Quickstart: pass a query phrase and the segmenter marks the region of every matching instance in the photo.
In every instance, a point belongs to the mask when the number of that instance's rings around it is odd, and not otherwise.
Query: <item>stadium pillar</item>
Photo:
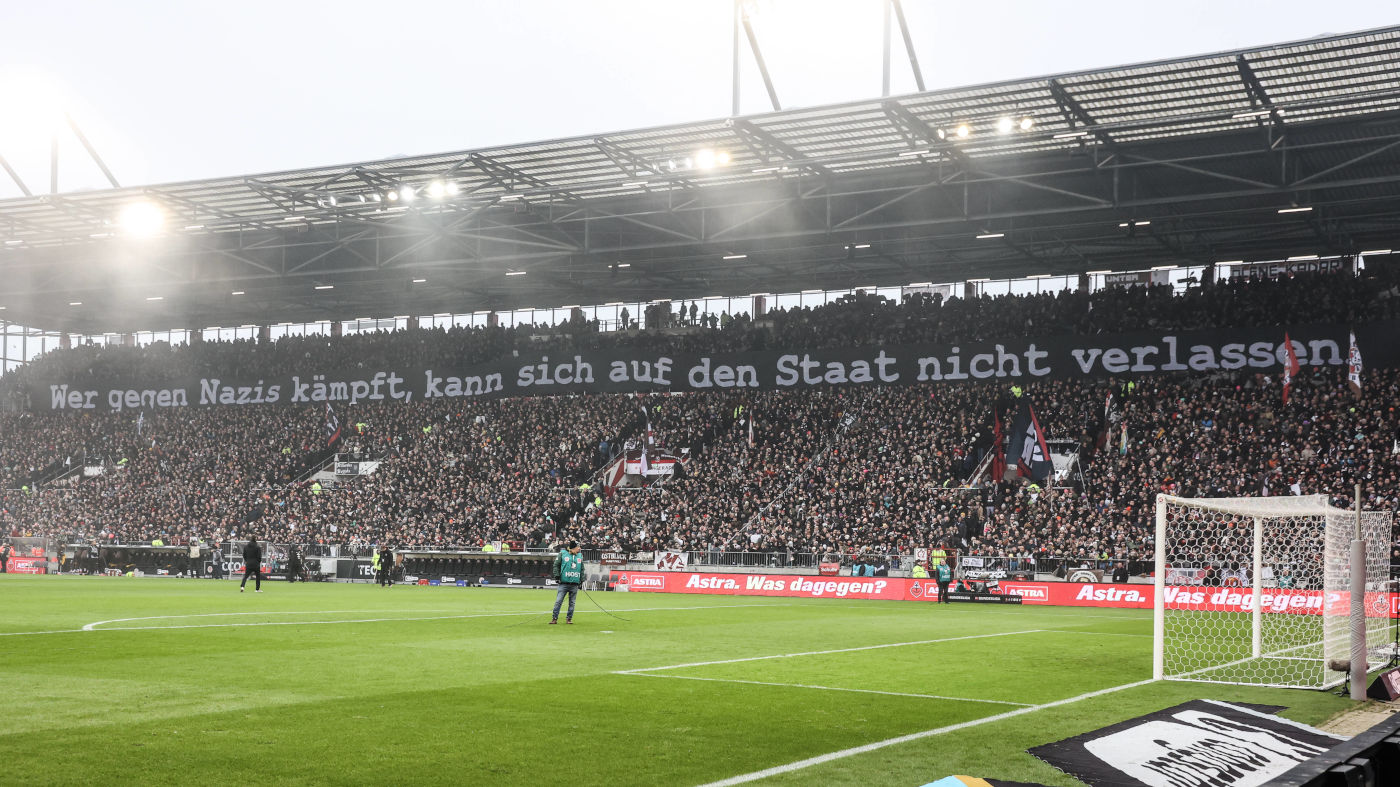
[[[263,325],[258,327],[258,340],[259,344],[266,344],[270,342],[270,326],[266,325]]]
[[[343,334],[343,322],[340,320],[332,320],[330,325],[331,331],[331,336],[334,338],[340,338]]]
[[[410,316],[407,321],[407,328],[411,330],[415,330],[419,328],[419,321],[418,317],[414,316]]]

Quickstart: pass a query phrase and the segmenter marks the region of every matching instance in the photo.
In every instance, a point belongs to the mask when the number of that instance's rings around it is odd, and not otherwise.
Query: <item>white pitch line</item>
[[[626,673],[633,677],[648,677],[664,679],[672,679],[730,683],[779,687],[787,687],[870,694],[914,698],[1008,705],[1029,708],[1029,704],[1006,701],[923,694],[824,686],[808,684],[769,682],[735,679],[711,678],[692,676],[660,675],[642,672]]]
[[[633,674],[657,671],[786,658],[843,653],[968,640],[1027,634],[1046,633],[1041,629],[1003,632],[907,642],[882,644],[838,649],[782,654],[688,663],[615,671],[614,674]]]
[[[1108,694],[1153,683],[1153,679],[1148,679],[1099,690],[1052,702],[1022,708],[943,727],[922,731],[833,752],[806,759],[705,784],[700,787],[729,787],[795,771],[832,761],[873,751],[890,746],[957,731],[1007,719],[1041,710],[1065,705]]]
[[[267,615],[359,614],[381,612],[386,610],[322,610],[320,611],[259,611],[192,614],[136,617],[92,622],[83,626],[81,630],[86,631],[91,631],[104,624],[148,620],[160,620],[236,616]],[[445,610],[404,610],[408,611],[447,611]]]
[[[130,627],[112,626],[96,627],[107,623],[137,620],[172,619],[218,615],[251,614],[326,614],[326,611],[308,612],[282,611],[275,612],[215,613],[192,615],[155,616],[142,618],[116,619],[91,623],[79,629],[11,632],[0,632],[0,636],[17,636],[104,631],[153,631],[200,628],[302,625],[350,623],[359,623],[467,619],[547,614],[547,610],[504,613],[489,613],[418,617],[403,617],[310,621],[274,621],[243,623],[198,624],[174,626],[138,626]],[[793,604],[732,604],[728,605],[707,605],[684,607],[627,608],[612,610],[616,612],[683,611],[697,611],[711,609],[754,608],[802,606]]]

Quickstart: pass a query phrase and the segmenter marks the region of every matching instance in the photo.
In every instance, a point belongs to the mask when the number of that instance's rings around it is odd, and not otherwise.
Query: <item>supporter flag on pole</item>
[[[144,417],[144,411],[139,413],[136,425],[138,436],[141,436],[143,431]],[[1353,341],[1353,353],[1355,352],[1354,345],[1354,338]]]
[[[1300,371],[1300,366],[1298,362],[1289,337],[1286,331],[1285,336],[1285,345],[1287,356],[1283,377],[1283,404],[1287,404],[1289,397],[1293,377]]]
[[[326,421],[324,426],[327,437],[327,446],[332,445],[340,438],[340,424],[331,404],[327,401],[326,408]]]
[[[1350,343],[1348,359],[1348,382],[1355,396],[1361,397],[1361,374],[1363,367],[1362,359],[1353,329],[1350,333]]]
[[[751,448],[755,443],[754,426],[754,416],[751,411],[748,418],[748,443]]]
[[[643,477],[647,476],[649,472],[649,464],[647,452],[647,446],[644,444],[642,448],[640,463],[640,470]]]
[[[649,446],[654,443],[654,433],[648,417],[646,424],[645,439],[645,445]]]
[[[1012,447],[1011,454],[1017,457],[1019,474],[1036,482],[1042,482],[1049,476],[1053,466],[1050,454],[1043,431],[1034,412],[1029,397],[1021,399],[1021,406],[1012,429]]]
[[[994,411],[994,456],[992,464],[992,479],[995,484],[1001,482],[1005,479],[1006,467],[1005,439],[1001,414],[999,408]]]
[[[1123,423],[1121,428],[1120,445],[1119,451],[1121,456],[1126,456],[1128,452],[1128,435],[1127,424]]]

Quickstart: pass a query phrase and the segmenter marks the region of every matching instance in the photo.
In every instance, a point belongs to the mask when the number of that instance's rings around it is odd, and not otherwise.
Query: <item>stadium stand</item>
[[[72,543],[226,542],[250,534],[279,543],[336,544],[356,553],[379,541],[414,547],[475,547],[495,540],[533,547],[572,537],[598,549],[764,552],[773,564],[788,563],[799,554],[905,556],[918,546],[942,544],[974,553],[1086,562],[1142,559],[1151,545],[1151,499],[1158,491],[1195,495],[1324,493],[1344,499],[1360,481],[1369,508],[1400,509],[1395,442],[1400,436],[1400,375],[1389,369],[1366,371],[1364,399],[1352,398],[1343,369],[1306,371],[1295,383],[1292,404],[1281,406],[1277,379],[1236,373],[1184,374],[1092,381],[1039,381],[1023,385],[1050,435],[1079,441],[1081,480],[1053,490],[1012,482],[965,486],[991,445],[993,405],[1007,411],[1015,402],[1007,384],[990,382],[740,393],[626,394],[354,404],[341,410],[341,443],[328,450],[322,409],[273,405],[196,408],[187,412],[73,414],[22,411],[0,414],[1,527],[12,535],[47,535]],[[553,326],[406,331],[339,337],[290,337],[278,341],[78,348],[55,351],[0,379],[7,401],[17,402],[31,378],[124,380],[196,374],[274,376],[294,368],[489,361],[520,352],[637,348],[670,352],[761,349],[774,346],[832,347],[891,342],[957,342],[1025,332],[1090,334],[1148,327],[1176,330],[1389,319],[1400,316],[1400,298],[1384,297],[1399,279],[1393,265],[1371,265],[1364,276],[1314,275],[1205,284],[1176,295],[1166,286],[971,299],[850,297],[826,306],[668,330],[604,331],[581,321]],[[687,470],[665,485],[618,492],[597,504],[577,491],[647,425],[667,448],[691,458]],[[378,472],[323,489],[307,480],[330,454],[383,460]],[[1105,420],[1104,400],[1111,390],[1120,403],[1130,439],[1123,445]]]

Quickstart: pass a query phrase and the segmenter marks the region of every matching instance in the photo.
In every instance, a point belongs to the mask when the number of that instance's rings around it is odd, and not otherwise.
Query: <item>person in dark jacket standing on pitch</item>
[[[572,624],[577,594],[583,581],[583,560],[580,554],[580,547],[576,541],[570,541],[564,550],[560,551],[553,562],[552,577],[560,583],[552,611],[551,625],[556,624],[562,603],[567,594],[569,600],[566,619],[566,624]]]
[[[949,590],[949,586],[953,578],[953,571],[946,558],[936,566],[936,580],[938,588],[938,603],[950,603],[948,594]]]
[[[0,573],[8,573],[8,563],[11,552],[11,547],[8,542],[0,546]]]
[[[388,543],[387,542],[382,545],[379,555],[379,573],[378,582],[381,587],[392,586],[392,575],[394,564],[394,555]]]
[[[255,581],[255,592],[260,593],[262,549],[256,539],[250,539],[243,549],[243,556],[245,564],[244,576],[240,584],[240,593],[244,591],[248,579],[251,575]]]

